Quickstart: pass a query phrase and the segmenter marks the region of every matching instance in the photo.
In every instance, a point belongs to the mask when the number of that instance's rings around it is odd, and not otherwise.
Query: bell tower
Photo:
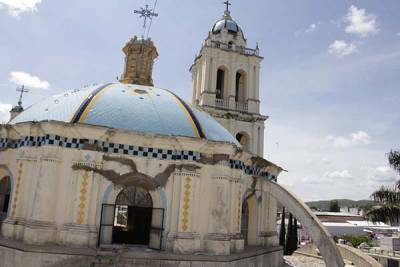
[[[222,18],[215,23],[203,44],[199,54],[195,59],[190,69],[192,76],[193,105],[207,112],[215,118],[236,137],[243,149],[263,157],[264,137],[264,123],[269,117],[260,114],[259,82],[260,64],[263,59],[260,55],[258,45],[255,49],[247,48],[247,41],[241,28],[232,18],[229,9],[229,2],[225,2],[227,7]]]

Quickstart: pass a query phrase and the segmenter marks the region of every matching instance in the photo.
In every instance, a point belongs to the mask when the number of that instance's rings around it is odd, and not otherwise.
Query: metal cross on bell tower
[[[23,85],[15,90],[18,92],[20,92],[19,100],[18,102],[18,106],[22,107],[22,101],[23,95],[24,93],[28,93],[29,91],[27,88],[26,90],[24,85]]]
[[[158,17],[158,13],[155,13],[154,10],[156,8],[150,9],[149,8],[149,4],[148,6],[146,3],[145,8],[141,8],[141,10],[134,10],[134,13],[140,15],[140,18],[143,18],[143,34],[144,36],[146,32],[147,22],[148,18],[151,22],[152,21],[152,17]],[[152,25],[148,26],[151,27],[151,26]]]

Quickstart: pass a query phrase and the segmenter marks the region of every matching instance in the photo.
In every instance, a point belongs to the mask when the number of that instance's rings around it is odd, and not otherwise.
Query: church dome
[[[240,146],[236,140],[227,130],[208,114],[189,105],[170,91],[153,87],[130,84],[116,83],[92,86],[77,90],[73,90],[57,95],[49,97],[29,107],[10,122],[12,124],[35,121],[59,121],[69,123],[79,123],[102,126],[117,129],[130,130],[147,133],[171,136],[183,136],[197,138],[203,138],[214,141],[228,142]]]
[[[232,18],[229,11],[225,11],[223,18],[215,23],[212,28],[212,33],[215,34],[221,33],[222,30],[226,29],[228,33],[235,34],[241,33],[243,34],[241,29],[239,26]]]
[[[234,20],[230,19],[224,19],[217,21],[214,25],[212,29],[212,33],[216,34],[221,32],[224,29],[228,29],[226,30],[230,33],[236,34],[240,32],[241,32],[241,28],[239,26]]]

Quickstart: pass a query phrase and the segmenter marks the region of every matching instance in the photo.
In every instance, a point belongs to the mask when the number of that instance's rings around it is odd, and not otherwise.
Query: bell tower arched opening
[[[239,71],[236,73],[235,92],[235,102],[240,103],[245,103],[247,95],[246,89],[247,77],[246,73],[243,71]]]
[[[152,217],[153,203],[150,193],[139,187],[128,187],[121,191],[116,198],[112,243],[123,244],[149,245]]]
[[[216,91],[216,99],[224,99],[225,95],[225,92],[227,71],[225,68],[221,67],[217,70],[217,74]]]

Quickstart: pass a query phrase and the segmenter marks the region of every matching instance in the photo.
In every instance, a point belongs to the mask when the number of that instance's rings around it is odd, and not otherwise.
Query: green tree
[[[389,163],[392,167],[394,169],[399,173],[400,173],[400,151],[395,151],[391,150],[393,151],[389,152],[388,157]]]
[[[285,219],[285,209],[283,206],[282,210],[281,221],[280,230],[279,241],[279,245],[285,247],[286,230]]]
[[[298,246],[298,235],[297,220],[298,219],[294,218],[293,229],[293,252],[297,250]]]
[[[292,255],[292,247],[291,249],[293,234],[293,217],[291,213],[289,213],[289,216],[287,230],[285,246],[285,255]]]
[[[337,200],[333,200],[330,202],[330,206],[329,211],[332,212],[340,212],[340,208],[339,204]]]
[[[394,186],[382,186],[370,196],[377,204],[373,206],[367,211],[366,216],[370,219],[375,222],[380,221],[388,223],[394,223],[399,221],[400,213],[400,181],[397,181]],[[388,155],[388,160],[391,167],[399,173],[400,173],[400,151],[391,151]]]

